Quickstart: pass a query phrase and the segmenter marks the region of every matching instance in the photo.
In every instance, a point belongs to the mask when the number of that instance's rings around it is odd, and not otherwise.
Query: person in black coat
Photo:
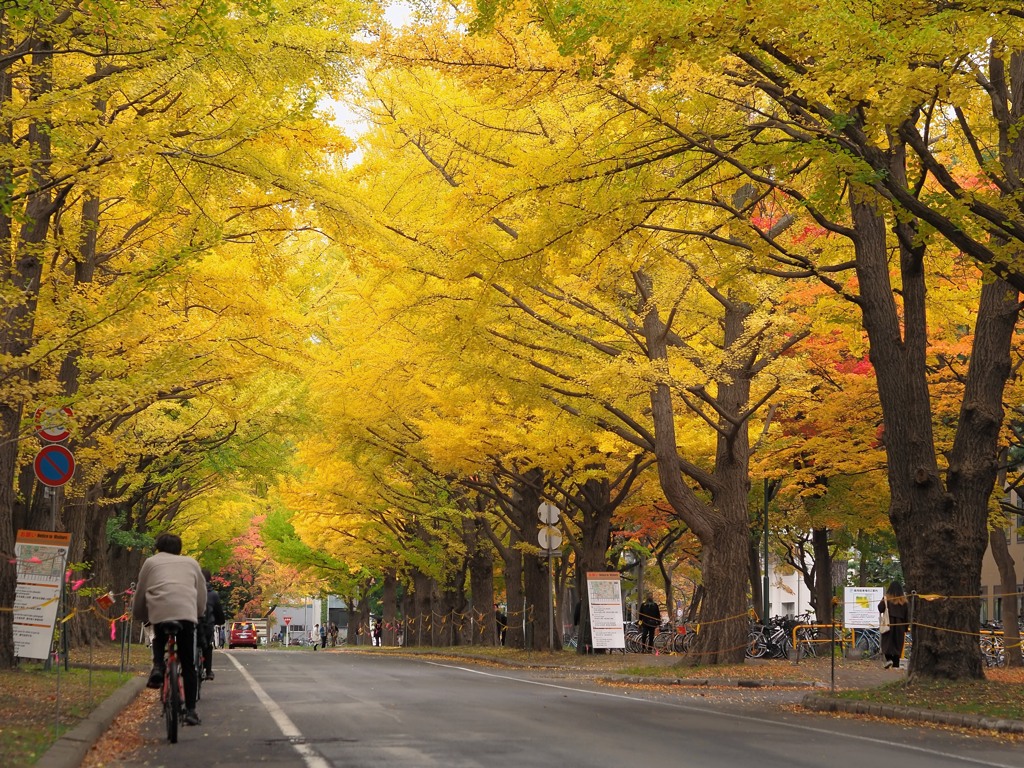
[[[639,610],[639,620],[641,627],[641,645],[645,653],[653,652],[654,646],[655,631],[661,625],[661,614],[659,606],[654,600],[652,595],[648,593]]]
[[[889,586],[884,597],[877,607],[880,613],[881,650],[886,660],[885,668],[899,668],[904,646],[905,636],[909,626],[909,605],[902,584],[898,581],[893,581]]]
[[[206,583],[207,595],[207,604],[205,616],[200,624],[199,631],[204,657],[205,680],[213,680],[212,660],[214,647],[214,637],[217,626],[224,623],[225,617],[221,600],[219,595],[211,584],[211,572],[203,567],[202,573]]]
[[[496,637],[499,646],[505,646],[508,619],[506,614],[501,611],[499,604],[494,604],[496,628]]]

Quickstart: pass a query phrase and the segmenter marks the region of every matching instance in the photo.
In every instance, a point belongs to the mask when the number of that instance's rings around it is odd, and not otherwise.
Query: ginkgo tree
[[[298,303],[286,295],[255,289],[280,275],[286,235],[310,227],[302,210],[315,194],[330,211],[341,212],[346,205],[325,174],[350,145],[317,114],[317,101],[344,79],[347,41],[368,8],[356,3],[313,9],[302,4],[180,3],[165,7],[143,2],[79,5],[54,3],[4,5],[0,97],[0,149],[4,191],[0,231],[4,251],[3,294],[6,310],[0,337],[3,371],[0,486],[0,551],[12,553],[14,525],[38,525],[42,500],[24,467],[33,450],[21,418],[40,405],[73,405],[80,473],[70,485],[62,516],[77,551],[103,552],[104,517],[118,505],[123,520],[133,491],[147,483],[124,479],[162,462],[164,478],[176,471],[167,451],[188,452],[232,441],[232,423],[223,422],[192,442],[183,433],[184,420],[164,428],[148,450],[130,457],[111,436],[124,429],[135,435],[161,420],[139,417],[160,404],[200,403],[194,411],[166,409],[202,430],[204,414],[224,411],[233,387],[254,371],[244,360],[279,358],[272,322],[263,321]],[[0,569],[0,605],[13,603],[14,570],[6,556]],[[0,664],[12,662],[9,614],[0,614]],[[246,271],[232,273],[231,252],[249,254]],[[160,524],[169,524],[177,507],[171,497]],[[237,288],[246,279],[254,286],[248,297]],[[276,311],[257,308],[261,297]],[[212,263],[224,258],[219,278]],[[124,495],[104,500],[110,490]]]
[[[750,137],[739,152],[724,152],[731,164],[761,190],[782,189],[824,228],[850,242],[858,283],[855,301],[868,334],[884,420],[891,500],[889,510],[907,579],[917,591],[937,598],[920,602],[911,676],[973,678],[983,675],[976,635],[980,614],[967,596],[976,595],[987,537],[988,502],[997,476],[1003,388],[1010,373],[1009,351],[1024,281],[1019,252],[1024,239],[1020,207],[1022,136],[1018,126],[1023,91],[1019,80],[1021,13],[1016,3],[943,5],[897,2],[881,7],[826,2],[796,9],[769,2],[608,2],[529,4],[563,50],[576,56],[581,74],[622,69],[656,73],[666,82],[690,73],[692,94],[717,100],[721,110],[745,113]],[[928,377],[928,258],[952,250],[962,252],[987,274],[975,301],[972,346],[950,451],[939,450]],[[829,277],[813,248],[790,248],[767,237],[769,258],[778,272]],[[484,24],[521,4],[500,1],[482,4]],[[763,147],[774,163],[773,173],[760,171],[748,151]],[[723,85],[744,89],[745,97],[717,99]],[[709,150],[723,151],[710,135],[702,140]]]
[[[528,377],[562,410],[657,457],[663,492],[703,544],[707,583],[715,585],[705,605],[701,660],[741,659],[746,630],[745,564],[747,560],[749,421],[779,386],[781,352],[800,340],[781,312],[772,317],[772,278],[742,285],[734,279],[754,245],[729,231],[728,206],[686,206],[680,180],[719,186],[727,202],[747,196],[736,178],[650,113],[600,86],[580,86],[570,64],[559,65],[557,51],[525,33],[467,40],[442,20],[382,59],[395,67],[370,80],[368,95],[378,106],[372,115],[392,145],[373,150],[403,153],[407,172],[397,177],[374,177],[391,227],[420,246],[421,270],[444,280],[461,297],[468,279],[482,282],[479,302],[510,304],[508,327],[482,334],[486,344],[533,372]],[[622,80],[624,88],[655,111],[663,104],[647,85]],[[472,345],[464,317],[476,319],[469,308],[454,313],[451,336]],[[692,459],[681,461],[675,435],[682,425],[694,436]],[[428,198],[432,214],[442,209],[443,231],[414,216]],[[775,362],[778,369],[751,389],[751,381]],[[415,209],[412,197],[430,190]],[[700,494],[682,481],[689,474]],[[653,405],[653,421],[643,413]]]

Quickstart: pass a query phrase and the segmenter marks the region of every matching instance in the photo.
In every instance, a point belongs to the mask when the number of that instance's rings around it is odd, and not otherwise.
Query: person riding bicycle
[[[201,641],[204,658],[205,680],[214,680],[212,664],[216,626],[224,623],[225,617],[220,596],[211,584],[211,572],[204,567],[201,571],[206,582],[207,602],[206,610],[199,628],[199,637]]]
[[[163,533],[156,537],[155,545],[156,553],[144,562],[138,576],[132,609],[133,617],[137,620],[150,623],[154,630],[152,649],[154,664],[146,686],[158,689],[162,687],[164,672],[164,655],[167,639],[162,622],[179,622],[182,628],[177,637],[177,646],[185,692],[186,713],[183,721],[189,725],[198,725],[200,720],[196,711],[197,686],[194,651],[194,641],[197,618],[205,615],[207,600],[206,584],[198,562],[190,557],[180,555],[183,546],[179,536],[169,533]]]

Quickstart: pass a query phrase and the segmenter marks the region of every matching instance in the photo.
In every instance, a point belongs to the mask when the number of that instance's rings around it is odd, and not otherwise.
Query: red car
[[[227,646],[230,649],[238,647],[250,647],[254,649],[258,647],[259,641],[258,633],[253,623],[248,621],[233,621],[229,631]]]

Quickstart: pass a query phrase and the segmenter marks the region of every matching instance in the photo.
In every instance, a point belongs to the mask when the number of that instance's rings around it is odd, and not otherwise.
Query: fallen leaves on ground
[[[91,713],[93,709],[130,677],[110,670],[88,670],[73,668],[66,670],[58,664],[47,671],[40,662],[23,662],[21,669],[0,670],[0,763],[6,768],[14,768],[33,764],[59,736],[72,728]]]
[[[133,702],[121,712],[104,735],[89,751],[79,768],[106,768],[119,765],[145,748],[156,746],[159,740],[145,735],[152,732],[151,725],[161,718],[160,699],[147,689],[143,689]]]

